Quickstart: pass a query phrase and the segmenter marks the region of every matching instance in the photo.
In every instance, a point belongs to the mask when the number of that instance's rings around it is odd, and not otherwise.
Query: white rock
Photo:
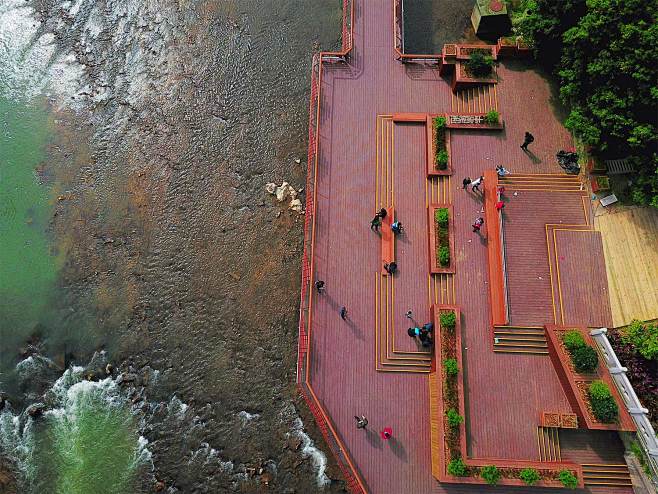
[[[301,159],[297,158],[294,160],[296,164],[300,164],[301,163]]]
[[[302,204],[300,200],[298,199],[293,199],[290,203],[289,208],[299,213],[302,213]]]
[[[266,191],[270,194],[275,194],[276,188],[277,190],[277,185],[274,183],[267,183],[265,186]]]

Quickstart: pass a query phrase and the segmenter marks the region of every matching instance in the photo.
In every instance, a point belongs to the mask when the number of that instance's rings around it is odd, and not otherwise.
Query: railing
[[[504,225],[504,217],[502,209],[499,214],[499,224],[501,243],[501,254],[502,270],[504,293],[505,316],[507,321],[510,322],[509,305],[509,294],[507,280],[506,255]],[[501,187],[496,187],[497,201],[502,201],[502,196]]]
[[[648,418],[648,410],[642,406],[633,388],[626,375],[627,368],[622,366],[615,353],[606,335],[607,328],[590,330],[590,334],[600,349],[610,373],[635,424],[638,437],[646,455],[654,484],[658,485],[658,440],[655,432]]]
[[[404,22],[403,15],[404,9],[403,4],[403,0],[393,0],[393,26],[394,48],[396,59],[405,62],[430,62],[441,63],[442,59],[443,59],[442,54],[408,54],[404,53]]]
[[[312,64],[311,87],[309,110],[309,124],[306,185],[306,203],[304,227],[304,245],[302,259],[302,271],[299,320],[297,379],[297,385],[313,416],[318,427],[337,462],[346,483],[347,489],[353,494],[365,494],[366,490],[360,477],[345,448],[310,384],[310,338],[313,290],[314,232],[316,205],[316,176],[318,164],[320,109],[321,102],[322,68],[323,62],[345,61],[353,48],[354,10],[354,0],[343,0],[342,47],[341,52],[321,52],[314,56]]]

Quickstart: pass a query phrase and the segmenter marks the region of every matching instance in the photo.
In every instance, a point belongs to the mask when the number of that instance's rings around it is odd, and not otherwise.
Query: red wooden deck
[[[482,458],[538,459],[537,430],[540,410],[571,411],[548,357],[494,354],[491,347],[485,224],[481,237],[471,232],[470,224],[482,213],[482,196],[461,190],[462,176],[476,177],[500,162],[516,173],[560,173],[552,158],[557,150],[572,144],[568,135],[549,109],[551,96],[545,81],[531,70],[520,71],[504,62],[498,70],[502,81],[485,100],[498,107],[506,123],[505,131],[451,131],[451,154],[457,176],[425,178],[425,126],[414,123],[393,123],[393,113],[438,113],[457,109],[457,105],[483,105],[483,95],[452,95],[449,85],[434,68],[401,64],[394,59],[392,0],[357,1],[354,28],[354,48],[348,64],[324,64],[322,79],[312,279],[326,281],[326,292],[313,295],[309,349],[310,358],[309,381],[370,493],[507,492],[511,489],[439,484],[431,475],[428,375],[422,373],[376,371],[380,300],[390,305],[390,330],[394,336],[395,351],[412,352],[419,349],[406,334],[408,308],[420,324],[428,320],[430,302],[459,304],[463,325],[468,443],[470,454]],[[454,205],[456,274],[429,276],[426,206],[431,202],[450,202]],[[393,206],[406,231],[395,243],[395,256],[400,270],[393,280],[390,296],[378,292],[380,284],[381,240],[368,226],[373,214],[381,207]],[[543,220],[554,221],[557,212],[533,207],[532,241],[545,240]],[[583,221],[583,204],[564,203],[548,194],[559,206],[560,217],[576,222]],[[521,224],[526,196],[522,194],[508,205],[511,227]],[[518,149],[526,129],[535,134],[531,157]],[[353,416],[364,414],[369,418],[368,431],[357,430]],[[551,292],[542,284],[532,284],[550,308]],[[393,428],[393,439],[383,442],[378,433],[385,425]],[[347,322],[338,317],[341,305],[348,309]],[[538,306],[527,317],[546,316]],[[519,245],[508,254],[511,261],[523,248]],[[606,446],[604,442],[587,453],[588,458]],[[574,448],[572,460],[579,461],[579,452]],[[513,489],[517,492],[538,492],[532,489]]]

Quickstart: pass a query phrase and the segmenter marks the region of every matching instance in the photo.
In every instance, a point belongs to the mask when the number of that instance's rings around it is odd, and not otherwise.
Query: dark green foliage
[[[501,478],[501,474],[497,467],[492,465],[483,467],[480,471],[480,475],[488,484],[492,485],[496,485]]]
[[[469,58],[466,63],[466,68],[471,75],[477,78],[483,78],[488,76],[491,74],[493,65],[493,59],[489,51],[483,50],[475,50],[470,53]]]
[[[435,142],[435,165],[439,170],[443,170],[447,169],[448,159],[448,155],[446,147],[446,134],[445,136],[447,122],[445,117],[435,117],[433,120],[433,125],[436,133]]]
[[[446,169],[448,161],[449,156],[448,155],[447,150],[441,150],[437,152],[436,157],[436,163],[439,167],[441,169]]]
[[[571,357],[576,371],[580,373],[591,373],[595,371],[598,365],[598,355],[595,349],[588,345],[576,348],[571,354]]]
[[[449,426],[453,428],[457,428],[458,426],[464,422],[464,417],[461,416],[456,410],[451,408],[447,410],[446,415]]]
[[[498,111],[494,110],[490,110],[485,116],[485,122],[491,125],[495,125],[499,123],[500,116]]]
[[[443,129],[447,126],[447,121],[445,117],[438,116],[433,119],[433,121],[434,125],[437,130],[439,129]]]
[[[540,480],[540,476],[538,470],[531,468],[524,468],[519,474],[519,478],[527,485],[531,486],[535,484]]]
[[[564,345],[570,353],[573,352],[577,348],[585,346],[585,341],[580,331],[576,330],[568,330],[563,334],[562,339]]]
[[[458,364],[456,359],[450,358],[451,359],[446,359],[443,361],[443,365],[447,376],[455,376],[457,375],[459,371]]]
[[[635,320],[622,332],[622,341],[633,346],[640,355],[646,359],[658,361],[658,323],[645,323]]]
[[[590,384],[588,391],[589,398],[593,413],[596,419],[604,423],[610,423],[615,422],[618,416],[618,406],[607,385],[600,381],[595,381]]]
[[[444,245],[445,246],[440,246],[438,250],[438,256],[439,262],[441,266],[449,266],[450,264],[450,252],[449,247]]]
[[[462,477],[466,476],[467,470],[466,466],[464,462],[460,457],[456,459],[452,459],[449,463],[447,467],[447,471],[450,475],[458,477]]]
[[[447,312],[442,312],[440,315],[440,323],[442,328],[451,330],[455,328],[456,322],[456,314],[452,311]]]
[[[658,155],[655,150],[658,139],[658,122],[656,108],[658,101],[658,24],[654,21],[658,5],[655,0],[523,0],[515,13],[517,29],[535,47],[536,57],[559,77],[561,99],[571,108],[565,125],[604,158],[632,157],[637,169],[632,186],[632,197],[635,202],[658,207]]]
[[[565,488],[575,489],[578,485],[578,478],[571,471],[567,470],[562,470],[559,474],[559,479],[562,483]]]
[[[439,208],[435,210],[435,219],[439,226],[444,227],[448,226],[449,216],[449,210],[446,208]]]

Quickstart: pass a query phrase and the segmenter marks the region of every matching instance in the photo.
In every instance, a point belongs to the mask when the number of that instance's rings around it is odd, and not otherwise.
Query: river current
[[[310,64],[313,51],[339,46],[341,3],[321,0],[0,0],[0,429],[0,492],[58,493],[220,492],[339,492],[342,486],[335,468],[309,436],[318,437],[299,402],[293,385],[303,216],[271,198],[264,184],[287,181],[303,195]]]

